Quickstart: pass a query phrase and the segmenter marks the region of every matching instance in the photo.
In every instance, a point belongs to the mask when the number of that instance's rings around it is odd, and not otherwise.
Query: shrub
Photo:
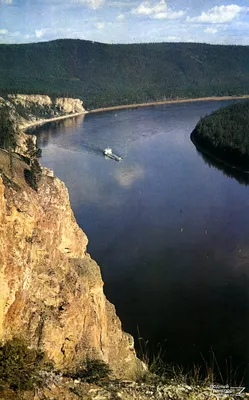
[[[30,136],[29,136],[26,141],[27,151],[28,156],[33,159],[34,158],[36,157],[39,158],[42,156],[42,150],[41,148],[37,148],[36,144],[34,142]]]
[[[42,383],[39,373],[43,359],[43,353],[34,349],[30,349],[24,341],[15,338],[1,345],[0,350],[0,390],[6,389],[6,386],[14,390],[30,390]]]
[[[35,156],[36,152],[36,146],[31,137],[29,135],[26,141],[27,151],[27,153],[31,158]]]
[[[37,158],[41,158],[42,156],[42,149],[41,148],[37,148],[36,152],[36,156]]]
[[[38,187],[38,184],[41,178],[42,171],[39,163],[37,159],[33,159],[32,161],[31,159],[31,166],[30,170],[26,169],[24,171],[25,179],[26,181],[29,185],[31,187],[35,190],[37,191]]]
[[[71,374],[74,379],[81,379],[88,382],[98,382],[102,380],[107,379],[111,373],[111,369],[109,368],[108,364],[101,360],[97,359],[92,359],[94,360],[87,359],[85,364],[79,365],[75,373]]]
[[[16,144],[17,124],[14,116],[12,114],[11,116],[11,111],[8,106],[0,106],[0,147],[5,149],[7,150],[11,150],[15,149]]]

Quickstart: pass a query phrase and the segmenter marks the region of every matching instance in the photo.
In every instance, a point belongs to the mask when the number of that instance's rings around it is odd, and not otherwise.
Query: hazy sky
[[[76,38],[109,43],[124,43],[141,42],[184,41],[229,44],[243,44],[249,45],[249,0],[237,0],[233,2],[226,0],[175,0],[169,1],[161,0],[31,0],[0,0],[0,43],[16,43],[46,41],[58,38]]]

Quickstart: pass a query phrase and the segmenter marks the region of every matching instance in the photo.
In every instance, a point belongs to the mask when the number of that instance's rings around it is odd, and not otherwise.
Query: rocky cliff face
[[[28,136],[24,133],[24,129],[31,125],[34,125],[45,122],[48,120],[60,118],[64,118],[68,116],[86,113],[86,111],[83,106],[83,102],[79,99],[67,98],[52,98],[46,95],[32,95],[17,94],[13,95],[8,95],[4,98],[0,96],[0,108],[7,108],[8,110],[10,120],[15,120],[19,128],[19,133],[17,137],[17,141],[16,152],[26,155],[30,146],[30,141],[33,141],[33,147],[36,143],[36,138],[30,135]],[[29,139],[29,145],[27,144]]]
[[[0,183],[0,340],[5,340],[14,336],[27,338],[31,345],[43,349],[58,368],[71,368],[87,357],[101,359],[107,362],[117,377],[132,377],[141,365],[135,354],[132,337],[122,331],[120,321],[116,315],[114,306],[107,300],[103,292],[103,283],[99,267],[86,252],[87,238],[77,224],[71,209],[67,190],[64,184],[47,169],[43,169],[38,191],[34,191],[26,182],[24,176],[25,169],[30,167],[14,154],[10,169],[9,156],[7,152],[0,150],[0,166],[1,170]]]
[[[16,94],[14,95],[8,95],[5,99],[13,105],[18,113],[25,119],[30,121],[34,121],[42,119],[50,118],[72,114],[85,112],[82,101],[78,99],[68,98],[52,98],[46,95],[30,95]]]

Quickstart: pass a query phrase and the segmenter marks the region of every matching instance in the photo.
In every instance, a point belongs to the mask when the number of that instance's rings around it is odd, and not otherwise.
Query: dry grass
[[[233,387],[242,386],[246,372],[239,367],[234,367],[231,359],[225,361],[222,369],[212,348],[210,351],[210,357],[207,361],[201,353],[202,363],[198,365],[193,364],[192,368],[186,368],[180,365],[169,363],[166,360],[166,348],[164,344],[158,344],[156,352],[151,352],[148,341],[146,341],[139,335],[138,340],[139,342],[138,355],[147,366],[148,368],[148,373],[140,374],[137,378],[138,381],[143,381],[148,382],[152,379],[157,380],[165,384],[176,385],[188,385],[194,387],[209,387],[213,385],[225,385]]]

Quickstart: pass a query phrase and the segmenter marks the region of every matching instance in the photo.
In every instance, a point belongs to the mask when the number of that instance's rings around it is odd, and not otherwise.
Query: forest
[[[211,96],[241,95],[249,93],[249,46],[215,45],[196,43],[159,43],[137,44],[105,44],[83,40],[69,39],[63,39],[47,42],[24,44],[0,44],[0,94],[13,93],[34,93],[47,94],[51,96],[68,96],[82,99],[87,109],[134,103],[140,103],[181,98],[193,98]]]
[[[244,170],[249,172],[249,101],[243,101],[238,103],[221,108],[211,114],[206,116],[199,121],[191,135],[192,140],[198,149],[209,154],[230,165]]]

